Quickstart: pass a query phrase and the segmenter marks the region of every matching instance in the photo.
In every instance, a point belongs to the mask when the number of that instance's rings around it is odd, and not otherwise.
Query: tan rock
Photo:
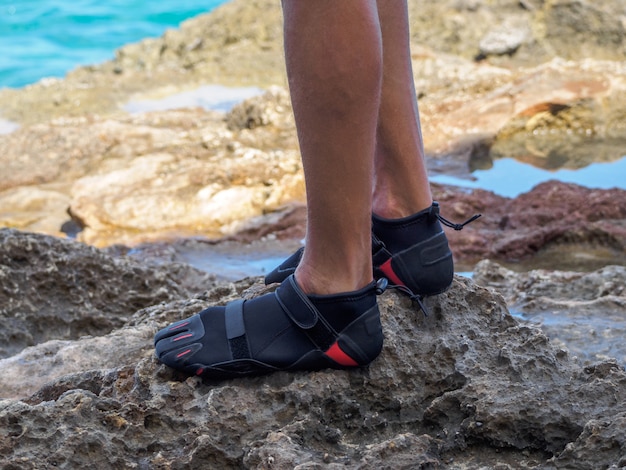
[[[55,234],[61,234],[62,225],[71,219],[67,211],[70,201],[68,196],[57,190],[36,186],[22,186],[0,192],[0,226],[23,229],[27,228],[32,231],[40,231]]]
[[[114,61],[78,70],[63,80],[47,80],[22,90],[0,91],[2,110],[18,109],[21,122],[39,122],[0,137],[0,192],[25,186],[37,191],[49,191],[52,184],[59,193],[40,210],[26,209],[6,192],[0,224],[57,234],[70,197],[71,214],[85,227],[80,239],[97,244],[128,243],[184,235],[226,236],[259,224],[259,218],[291,203],[304,201],[304,184],[293,117],[286,89],[271,85],[265,95],[245,100],[226,114],[191,108],[129,115],[117,109],[130,97],[170,94],[214,81],[260,85],[284,84],[281,45],[279,3],[267,0],[230,2],[210,15],[197,17],[161,37],[122,48]],[[536,50],[548,51],[550,41],[557,39],[536,24],[573,20],[562,28],[579,28],[578,12],[593,12],[597,20],[588,40],[599,44],[610,36],[616,39],[610,54],[621,55],[619,29],[607,11],[619,18],[621,8],[612,1],[601,8],[579,0],[569,2],[502,1],[495,6],[479,0],[410,3],[413,26],[413,62],[427,153],[460,172],[489,167],[495,157],[511,156],[544,168],[578,168],[595,161],[610,161],[622,157],[626,134],[626,70],[623,61],[549,59]],[[475,61],[481,41],[491,32],[509,48],[516,47],[513,57],[493,56],[497,44],[492,43],[488,60]],[[606,22],[615,25],[608,37],[598,27]],[[568,11],[562,21],[547,11]],[[502,36],[513,26],[517,37]],[[526,56],[536,52],[534,63]],[[446,35],[428,35],[446,30]],[[517,63],[532,64],[520,69]]]
[[[227,3],[209,14],[188,20],[178,29],[168,30],[161,38],[149,39],[118,49],[115,60],[76,69],[65,80],[47,79],[21,90],[0,89],[0,114],[6,118],[21,123],[44,122],[55,116],[77,116],[95,113],[103,114],[117,111],[132,95],[174,86],[172,93],[192,89],[204,84],[268,86],[286,84],[282,48],[282,16],[279,2],[272,0],[236,0]],[[624,22],[626,7],[620,0],[607,0],[599,4],[584,0],[563,0],[541,1],[536,0],[488,2],[484,0],[426,0],[418,2],[409,2],[411,21],[411,40],[415,47],[425,46],[441,54],[452,54],[470,60],[485,54],[490,62],[512,68],[522,65],[534,66],[558,56],[576,60],[591,57],[620,61],[626,59],[626,44]],[[506,46],[498,48],[488,41],[490,35]]]

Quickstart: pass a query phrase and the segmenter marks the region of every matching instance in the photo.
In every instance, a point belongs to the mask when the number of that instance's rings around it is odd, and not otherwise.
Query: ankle
[[[385,194],[375,193],[372,205],[372,212],[380,217],[388,219],[398,219],[410,216],[426,209],[432,205],[432,197],[429,190],[426,194],[420,195],[412,198],[404,197],[396,197],[389,192]]]
[[[296,269],[294,275],[298,284],[302,291],[309,295],[329,295],[355,291],[360,289],[372,282],[373,278],[371,265],[364,270],[357,270],[354,274],[350,274],[350,270],[345,268],[333,270],[331,274],[326,274],[304,263],[300,263]]]

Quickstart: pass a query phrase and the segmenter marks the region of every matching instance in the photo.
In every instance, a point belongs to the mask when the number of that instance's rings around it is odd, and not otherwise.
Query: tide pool
[[[69,71],[81,65],[97,64],[113,58],[116,49],[126,44],[136,42],[148,37],[159,37],[168,28],[178,27],[181,22],[202,13],[206,13],[227,1],[223,0],[189,0],[182,2],[160,2],[137,0],[114,0],[106,1],[84,0],[0,0],[0,87],[21,87],[45,77],[62,77]]]
[[[507,158],[495,160],[492,168],[485,170],[477,170],[472,173],[473,180],[464,179],[448,175],[432,175],[430,180],[437,183],[491,191],[501,196],[513,198],[521,194],[529,191],[535,186],[545,181],[554,180],[581,185],[590,188],[606,189],[615,188],[626,189],[626,156],[618,160],[606,163],[594,163],[576,170],[562,169],[551,171],[542,169],[523,163],[511,158]]]

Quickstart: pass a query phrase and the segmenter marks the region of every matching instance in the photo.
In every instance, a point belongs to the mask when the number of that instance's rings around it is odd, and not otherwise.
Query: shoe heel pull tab
[[[440,207],[438,202],[437,201],[433,201],[429,209],[428,214],[428,218],[430,221],[434,221],[436,219],[440,219]]]
[[[383,277],[382,277],[377,280],[376,285],[376,295],[382,295],[385,291],[387,288],[389,283],[387,278]]]

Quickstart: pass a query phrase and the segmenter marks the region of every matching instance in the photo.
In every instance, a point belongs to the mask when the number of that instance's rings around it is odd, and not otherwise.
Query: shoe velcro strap
[[[320,350],[326,351],[335,341],[338,335],[322,316],[306,295],[297,284],[293,275],[290,275],[275,292],[278,301],[286,315],[299,327]]]
[[[293,275],[290,275],[281,285],[276,291],[276,295],[281,306],[285,312],[296,325],[303,329],[310,329],[317,323],[319,316],[319,312],[306,295],[297,284]]]
[[[245,330],[245,326],[243,316],[243,306],[245,302],[242,298],[241,299],[231,302],[226,305],[224,313],[225,317],[225,326],[227,338],[229,342],[229,346],[233,359],[237,359],[250,358],[250,354]]]

